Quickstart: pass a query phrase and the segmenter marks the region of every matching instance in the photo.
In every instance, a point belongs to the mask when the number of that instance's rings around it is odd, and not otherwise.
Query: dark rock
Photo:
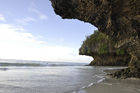
[[[83,43],[80,49],[79,50],[79,54],[81,55],[85,55],[93,57],[95,59],[88,65],[95,66],[128,66],[128,64],[130,60],[130,55],[123,49],[116,49],[114,46],[115,42],[112,41],[111,37],[108,37],[110,36],[104,34],[104,33],[98,31],[94,31],[94,34],[91,35],[87,37],[85,41]]]
[[[127,69],[123,69],[114,73],[108,75],[111,75],[112,77],[124,79],[129,78],[136,78],[134,77],[139,78],[140,78],[140,70],[139,72],[137,68],[134,72],[130,70],[132,69],[128,68]]]
[[[132,60],[128,69],[126,70],[131,73],[128,73],[125,75],[138,77],[138,72],[140,68],[139,64],[140,60],[140,0],[51,0],[52,4],[53,8],[54,6],[54,11],[63,18],[74,19],[78,19],[82,21],[91,23],[92,24],[98,28],[98,30],[112,37],[115,41],[116,42],[115,47],[118,48],[123,48],[131,55],[133,60]],[[123,71],[119,72],[121,73],[122,72],[123,74]],[[138,63],[138,67],[137,65]],[[135,70],[134,68],[135,66]]]
[[[107,54],[109,55],[105,54],[107,55],[99,55],[92,57],[95,59],[88,65],[93,66],[128,66],[129,61],[130,59],[129,55],[119,55],[121,56],[115,55],[111,55]]]

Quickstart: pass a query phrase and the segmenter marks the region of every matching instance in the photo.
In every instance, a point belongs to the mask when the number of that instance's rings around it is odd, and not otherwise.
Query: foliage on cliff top
[[[117,55],[121,55],[125,54],[125,51],[122,49],[115,49],[114,46],[115,42],[107,35],[103,33],[96,30],[96,31],[93,32],[95,33],[89,36],[88,35],[85,41],[83,41],[83,43],[80,49],[79,50],[79,54],[83,55],[87,55],[91,56],[95,54],[99,54],[100,55],[104,54],[108,54],[112,53]]]

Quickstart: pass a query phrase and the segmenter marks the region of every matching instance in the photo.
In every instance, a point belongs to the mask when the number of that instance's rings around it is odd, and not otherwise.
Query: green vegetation
[[[107,54],[108,53],[107,49],[108,51],[107,46],[108,45],[102,45],[99,49],[98,53],[101,54]]]
[[[83,42],[82,47],[78,50],[80,51],[79,54],[84,55],[90,55],[90,56],[94,54],[98,54],[100,55],[107,54],[111,54],[109,53],[119,55],[123,55],[127,52],[125,50],[121,49],[117,49],[113,46],[115,46],[115,42],[107,35],[103,33],[98,31],[99,30],[97,30],[93,32],[95,33],[89,36],[87,36],[86,40]]]
[[[118,48],[117,50],[114,46],[115,46],[115,41],[113,41],[113,39],[107,35],[101,32],[97,31],[95,31],[94,34],[91,35],[87,37],[85,41],[83,43],[80,49],[79,50],[79,54],[82,55],[86,55],[91,56],[95,59],[88,65],[101,66],[127,66],[129,61],[130,61],[130,57],[128,53],[123,49]]]
[[[119,55],[124,55],[125,53],[126,52],[122,49],[116,49],[116,54]]]

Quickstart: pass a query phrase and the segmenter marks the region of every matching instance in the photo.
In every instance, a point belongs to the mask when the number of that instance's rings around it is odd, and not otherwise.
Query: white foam
[[[83,91],[83,89],[88,88],[96,84],[103,82],[105,79],[106,78],[103,78],[99,80],[95,83],[96,82],[91,83],[87,86],[84,86],[77,91],[73,91],[72,93],[85,93],[85,91]],[[96,74],[96,76],[97,76],[97,75]]]
[[[98,81],[96,82],[99,83],[100,83],[104,81],[106,79],[104,78],[103,78]]]
[[[86,87],[90,87],[94,85],[96,83],[91,83]]]

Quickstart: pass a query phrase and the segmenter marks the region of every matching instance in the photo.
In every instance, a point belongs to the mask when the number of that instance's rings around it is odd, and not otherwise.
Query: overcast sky
[[[75,20],[61,19],[61,17],[55,14],[49,0],[0,0],[0,53],[0,58],[9,59],[14,59],[35,60],[51,61],[76,62],[89,62],[93,59],[90,57],[84,56],[80,56],[78,55],[78,51],[85,37],[93,33],[93,32],[96,28],[90,24],[82,22],[82,21]]]

